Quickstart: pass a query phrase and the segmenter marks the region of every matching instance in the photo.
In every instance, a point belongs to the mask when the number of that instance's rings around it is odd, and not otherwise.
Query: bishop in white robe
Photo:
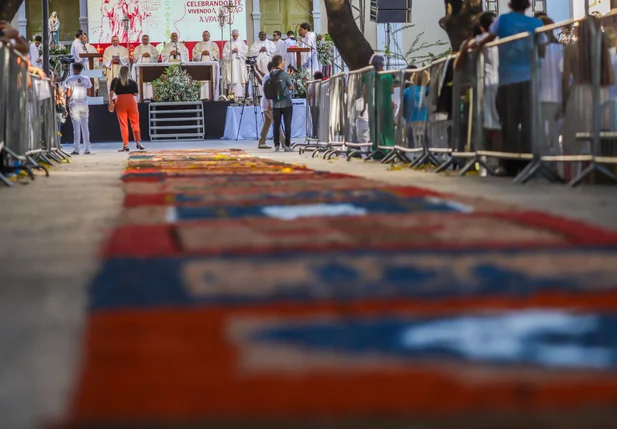
[[[202,33],[203,41],[199,42],[195,45],[193,49],[192,54],[193,61],[197,61],[201,62],[206,61],[218,61],[220,58],[220,54],[218,46],[216,43],[210,40],[210,34],[207,30]]]
[[[105,49],[103,56],[103,65],[106,78],[108,85],[108,90],[112,80],[119,76],[120,67],[129,65],[129,53],[127,49],[119,44],[119,40],[117,36],[112,36],[112,45]]]
[[[300,24],[299,32],[302,37],[302,43],[299,43],[299,47],[312,48],[309,52],[301,52],[302,68],[309,69],[311,70],[311,76],[317,71],[321,71],[322,67],[317,54],[317,37],[315,33],[311,31],[310,24],[306,23]]]
[[[167,43],[164,48],[161,54],[162,62],[166,63],[181,62],[189,62],[189,52],[184,43],[178,41],[178,34],[174,32],[171,35],[171,42]]]
[[[256,56],[256,68],[261,80],[268,72],[267,66],[273,56],[277,54],[276,45],[271,41],[267,39],[267,34],[263,31],[259,31],[259,40],[253,43],[250,49],[249,56]]]
[[[248,75],[245,63],[248,51],[248,47],[246,43],[239,39],[239,34],[238,30],[232,30],[232,40],[225,43],[223,50],[223,57],[225,64],[225,81],[227,82],[228,92],[236,95],[236,97],[244,97],[244,87],[248,79]]]

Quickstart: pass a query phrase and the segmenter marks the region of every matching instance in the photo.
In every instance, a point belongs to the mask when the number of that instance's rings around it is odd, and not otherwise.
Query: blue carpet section
[[[91,306],[93,310],[201,305],[274,303],[284,301],[307,302],[346,301],[362,299],[393,299],[405,297],[417,299],[433,299],[493,296],[508,296],[521,299],[546,291],[589,294],[595,291],[617,290],[617,279],[612,268],[617,260],[617,248],[564,249],[493,251],[489,250],[429,252],[425,251],[392,253],[375,251],[320,254],[309,254],[190,258],[139,259],[121,258],[107,260],[91,288]],[[578,266],[572,263],[572,259],[586,261]],[[605,270],[597,269],[598,265],[606,266]]]
[[[431,200],[423,198],[398,198],[388,195],[389,196],[378,199],[365,200],[361,199],[357,201],[348,198],[345,203],[353,205],[355,209],[365,210],[367,214],[409,214],[427,212],[442,213],[459,212],[456,208],[446,201]],[[176,214],[178,221],[188,221],[209,219],[226,218],[232,219],[250,217],[266,217],[267,215],[263,212],[264,206],[252,205],[248,207],[240,206],[215,206],[209,205],[206,206],[177,207]],[[293,206],[293,204],[286,203],[285,206]]]
[[[427,361],[471,361],[498,365],[511,364],[529,365],[552,368],[608,369],[617,367],[617,315],[580,314],[549,310],[524,310],[515,312],[494,312],[490,315],[466,315],[462,317],[416,318],[363,318],[328,320],[282,320],[272,327],[272,322],[266,327],[256,326],[248,340],[282,346],[299,347],[307,353],[338,352],[355,361],[363,356],[411,360],[416,359]]]

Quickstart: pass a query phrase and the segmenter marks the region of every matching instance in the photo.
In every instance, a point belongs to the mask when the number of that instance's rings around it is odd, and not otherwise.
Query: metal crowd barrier
[[[48,176],[48,171],[42,164],[52,165],[51,159],[60,162],[67,160],[69,156],[60,148],[57,136],[57,119],[53,85],[49,79],[42,79],[37,75],[28,73],[29,65],[27,59],[7,45],[0,44],[0,181],[10,187],[11,183],[7,176],[24,172],[32,179],[36,178],[32,170],[41,170]]]
[[[535,34],[523,33],[486,44],[482,51],[472,50],[463,57],[450,56],[422,68],[375,72],[372,67],[334,76],[328,82],[310,82],[319,89],[320,98],[315,97],[307,105],[307,140],[315,141],[313,156],[322,151],[326,157],[344,153],[348,159],[357,155],[386,162],[403,162],[414,168],[434,166],[436,173],[452,169],[463,175],[477,170],[493,176],[503,169],[519,184],[536,177],[578,186],[595,171],[617,182],[617,10],[602,17],[569,21],[537,29]],[[500,82],[499,64],[500,50],[503,55],[514,52],[509,61],[522,61],[513,80]],[[576,43],[565,46],[557,42],[556,32],[566,25],[578,25],[580,35]],[[315,131],[315,121],[321,126],[327,122],[328,137]]]

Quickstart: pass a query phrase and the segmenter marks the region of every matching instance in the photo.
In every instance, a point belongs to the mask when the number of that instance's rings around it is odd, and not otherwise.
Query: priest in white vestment
[[[233,93],[237,97],[244,97],[244,87],[248,79],[248,75],[246,67],[246,60],[248,51],[248,47],[246,43],[239,39],[239,34],[238,30],[232,30],[232,40],[225,43],[223,50],[223,57],[225,65],[225,77],[228,87],[228,93]]]
[[[249,56],[256,57],[256,62],[255,66],[261,80],[268,72],[268,64],[277,53],[276,45],[271,41],[267,39],[267,34],[263,31],[259,31],[259,40],[253,43],[250,49]]]
[[[157,63],[160,55],[156,47],[149,43],[149,35],[142,35],[142,43],[134,49],[133,54],[134,64],[144,63]]]
[[[195,45],[193,49],[192,54],[193,61],[197,61],[201,62],[206,61],[218,61],[220,58],[220,54],[218,46],[216,43],[210,40],[210,35],[209,31],[204,31],[202,35],[203,40]]]
[[[92,45],[88,41],[88,35],[84,32],[83,38],[84,44],[88,53],[98,53],[97,49]],[[94,88],[95,94],[99,94],[98,93],[100,87],[100,83],[98,78],[94,78]],[[100,69],[100,58],[94,58],[93,61],[94,70]],[[87,65],[89,70],[89,59]]]
[[[297,69],[299,65],[297,64],[296,57],[296,53],[288,52],[288,48],[293,47],[297,47],[297,41],[295,35],[293,31],[287,31],[287,37],[285,41],[285,49],[286,55],[282,58],[284,58],[285,66],[288,67],[290,66]]]
[[[43,61],[42,56],[40,51],[40,47],[42,42],[42,36],[36,36],[34,40],[29,47],[29,53],[28,57],[32,66],[40,68],[44,67],[43,66]]]
[[[317,37],[315,33],[311,31],[311,26],[307,23],[300,24],[299,33],[302,39],[298,46],[302,48],[311,48],[310,52],[302,52],[301,56],[302,62],[302,68],[311,70],[311,76],[317,71],[321,71],[322,67],[317,54]]]
[[[119,44],[119,38],[116,36],[112,36],[112,45],[106,48],[103,55],[103,63],[104,71],[108,85],[108,92],[109,90],[109,86],[114,78],[118,77],[121,66],[128,66],[130,62],[129,59],[129,53],[127,49]]]
[[[158,59],[160,54],[156,47],[149,43],[149,35],[143,35],[141,39],[142,43],[136,47],[133,53],[134,64],[158,63]],[[142,89],[140,85],[140,99],[144,100],[153,98],[153,92],[151,83],[143,83],[143,94]],[[137,83],[138,79],[138,73],[142,73],[140,67],[133,67],[133,78]]]
[[[277,50],[277,55],[279,55],[284,59],[287,52],[287,48],[286,44],[284,40],[282,40],[282,33],[278,30],[273,32],[273,38],[272,40]]]
[[[189,62],[189,52],[187,48],[184,43],[178,41],[178,34],[174,32],[171,35],[171,42],[167,43],[164,48],[161,54],[162,62],[166,63],[181,62]]]
[[[78,30],[75,35],[75,39],[72,44],[71,49],[71,56],[74,58],[75,62],[81,62],[86,68],[88,63],[87,58],[82,58],[81,55],[83,53],[88,53],[83,40],[84,34],[82,30]]]

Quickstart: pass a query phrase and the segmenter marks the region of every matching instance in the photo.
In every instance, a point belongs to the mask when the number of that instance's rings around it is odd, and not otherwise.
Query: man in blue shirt
[[[504,151],[514,153],[531,153],[531,54],[529,40],[523,39],[516,41],[499,45],[499,84],[496,100],[497,109],[501,122],[501,128],[504,141]],[[490,35],[479,44],[480,49],[486,44],[498,38],[504,38],[521,33],[528,32],[533,36],[536,29],[543,26],[542,22],[537,18],[525,16],[525,12],[530,6],[529,0],[511,0],[510,5],[512,12],[498,17],[489,29]],[[516,176],[527,162],[516,161],[505,161],[504,166],[507,175]]]

